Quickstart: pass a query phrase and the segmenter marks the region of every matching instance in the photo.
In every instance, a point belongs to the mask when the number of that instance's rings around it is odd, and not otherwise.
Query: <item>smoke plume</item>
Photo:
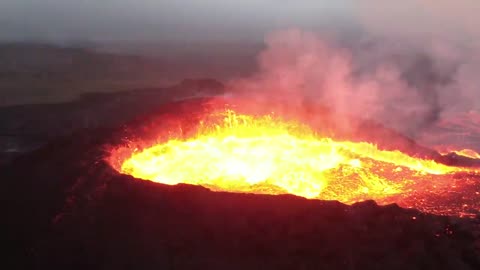
[[[284,97],[290,101],[301,99],[318,102],[329,107],[341,118],[346,115],[378,121],[413,138],[422,137],[443,118],[454,117],[460,113],[469,113],[480,110],[480,78],[477,74],[480,69],[480,19],[475,13],[480,4],[472,0],[450,1],[408,0],[396,3],[377,0],[367,0],[355,4],[354,15],[363,29],[362,34],[343,38],[295,29],[274,32],[266,37],[266,49],[258,56],[258,71],[254,76],[230,82],[235,90],[270,97]]]
[[[275,98],[280,96],[289,99],[289,101],[301,99],[315,101],[330,108],[340,119],[344,116],[354,116],[355,118],[374,119],[407,133],[411,133],[435,120],[441,108],[440,99],[436,88],[441,82],[441,78],[435,78],[436,74],[428,74],[434,64],[427,58],[419,57],[410,61],[398,61],[385,55],[377,59],[365,55],[357,46],[353,49],[331,40],[322,38],[316,34],[295,29],[273,33],[266,38],[266,48],[259,57],[259,70],[257,74],[250,78],[235,81],[230,84],[238,91],[264,95]],[[423,77],[416,78],[416,72],[423,72],[430,82],[426,83]],[[379,53],[381,48],[375,48]]]

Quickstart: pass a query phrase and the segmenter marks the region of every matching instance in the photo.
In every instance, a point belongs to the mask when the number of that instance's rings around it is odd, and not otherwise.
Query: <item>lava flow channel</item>
[[[229,109],[216,114],[199,123],[197,133],[189,138],[172,138],[133,153],[120,162],[119,171],[138,178],[171,185],[184,183],[203,186],[215,191],[221,191],[264,194],[292,194],[311,199],[336,200],[348,204],[369,199],[376,200],[379,204],[396,203],[405,207],[411,207],[437,214],[461,214],[465,207],[469,208],[480,209],[476,204],[479,193],[475,192],[465,198],[465,193],[461,190],[457,195],[455,204],[448,203],[444,207],[438,200],[448,201],[456,188],[478,183],[477,172],[471,169],[447,166],[434,161],[415,158],[399,151],[388,151],[379,149],[376,145],[365,142],[337,141],[320,135],[308,127],[297,122],[285,121],[271,115],[259,116],[240,115]],[[462,173],[462,178],[454,177]],[[470,191],[478,187],[468,187]]]

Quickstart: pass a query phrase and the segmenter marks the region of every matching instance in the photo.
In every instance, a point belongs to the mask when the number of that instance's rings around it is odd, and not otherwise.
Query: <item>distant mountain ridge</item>
[[[109,75],[128,72],[132,76],[135,72],[139,72],[138,68],[141,67],[158,69],[163,65],[158,59],[152,60],[144,57],[133,55],[118,55],[106,53],[99,53],[89,49],[72,47],[61,47],[45,44],[15,43],[0,44],[0,76],[12,73],[37,73],[41,74],[56,73],[63,75],[88,76],[97,75],[95,76]]]
[[[67,102],[73,100],[83,93],[98,92],[114,92],[142,88],[155,88],[173,85],[187,78],[210,78],[225,81],[233,77],[243,76],[255,69],[255,56],[258,48],[252,46],[244,48],[241,44],[234,46],[229,44],[210,47],[206,45],[185,44],[149,45],[149,52],[156,49],[156,53],[142,53],[141,44],[137,50],[130,50],[118,52],[114,48],[100,47],[91,44],[73,43],[67,46],[54,45],[43,43],[16,42],[18,43],[0,43],[0,107],[12,105]]]
[[[163,86],[168,83],[162,81],[166,76],[166,65],[159,59],[148,59],[144,57],[133,55],[120,55],[96,52],[88,48],[64,47],[45,44],[21,43],[5,43],[0,45],[0,106],[22,104],[63,102],[71,100],[86,92],[111,92],[138,88]]]

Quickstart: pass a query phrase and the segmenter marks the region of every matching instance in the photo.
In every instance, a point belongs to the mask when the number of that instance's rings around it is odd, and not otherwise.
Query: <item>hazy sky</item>
[[[240,40],[252,38],[258,40],[273,30],[295,27],[307,30],[336,27],[359,28],[374,34],[408,35],[445,37],[466,36],[471,39],[480,40],[480,16],[476,15],[480,7],[480,1],[476,0],[290,0],[0,0],[0,39],[31,39],[38,38],[55,41],[68,40],[173,40]]]
[[[103,40],[118,39],[122,40],[139,39],[225,39],[261,38],[266,32],[280,28],[291,27],[312,28],[338,24],[350,18],[351,0],[186,0],[0,0],[0,39],[20,39],[41,38],[54,40],[71,39],[84,39]]]

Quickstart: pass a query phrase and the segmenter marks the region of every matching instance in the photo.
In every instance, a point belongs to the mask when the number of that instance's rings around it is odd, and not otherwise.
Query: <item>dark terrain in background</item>
[[[211,78],[223,81],[238,76],[244,76],[254,71],[255,67],[255,57],[262,45],[226,43],[214,44],[206,42],[202,43],[181,44],[173,43],[162,43],[122,45],[92,45],[64,46],[28,43],[8,43],[0,44],[0,106],[23,104],[54,103],[68,101],[73,99],[84,93],[99,92],[112,92],[140,88],[163,87],[175,84],[184,79],[195,78]]]
[[[64,46],[33,43],[8,43],[0,44],[0,163],[6,162],[19,154],[35,149],[57,137],[67,135],[79,129],[116,126],[139,115],[143,114],[167,102],[199,95],[214,95],[223,93],[223,82],[237,76],[246,76],[255,70],[255,57],[262,45],[226,43],[201,43],[183,44],[171,43],[133,44],[125,43],[111,44],[107,46],[86,44]]]

